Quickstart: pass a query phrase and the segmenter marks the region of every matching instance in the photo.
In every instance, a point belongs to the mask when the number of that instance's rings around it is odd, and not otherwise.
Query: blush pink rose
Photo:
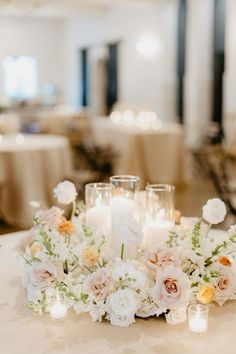
[[[57,228],[57,227],[61,221],[62,216],[64,212],[61,208],[55,206],[47,210],[41,210],[36,213],[35,216],[39,221],[39,222],[42,226],[46,226],[50,229]]]
[[[34,241],[34,238],[32,234],[29,235],[20,241],[15,248],[15,249],[18,253],[23,254],[26,252],[27,247],[31,247]]]
[[[181,269],[177,268],[172,265],[165,267],[162,271],[157,273],[155,285],[152,290],[152,295],[155,302],[160,308],[166,309],[170,309],[178,307],[185,307],[189,299],[190,293],[190,284],[189,280],[187,276]]]
[[[174,249],[167,249],[162,248],[164,249],[159,249],[155,252],[148,252],[146,255],[146,265],[147,265],[149,269],[156,270],[159,268],[164,268],[170,265],[174,265],[176,267],[180,266],[180,260],[177,254]]]
[[[29,278],[32,285],[32,286],[39,290],[41,290],[45,289],[50,286],[52,282],[56,279],[58,279],[62,280],[63,274],[62,267],[60,264],[56,265],[53,263],[49,261],[42,261],[44,262],[32,264],[34,265],[30,268]]]
[[[109,273],[104,269],[100,269],[88,276],[87,284],[87,288],[88,292],[91,292],[98,301],[100,300],[104,300],[107,296],[109,294],[110,286],[110,280]]]
[[[215,283],[215,300],[219,305],[223,305],[226,301],[232,299],[232,300],[236,298],[235,296],[236,290],[236,276],[235,271],[231,268],[218,264],[213,265],[214,270],[218,272],[218,276]]]

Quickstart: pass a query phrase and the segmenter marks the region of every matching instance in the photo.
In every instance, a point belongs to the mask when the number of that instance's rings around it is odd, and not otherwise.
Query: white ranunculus
[[[179,308],[174,308],[170,310],[168,314],[165,315],[167,323],[172,325],[176,325],[185,322],[187,318],[187,314],[186,307],[177,307]]]
[[[75,186],[72,182],[66,180],[58,184],[56,188],[53,190],[55,198],[57,198],[58,202],[62,204],[69,204],[75,201],[77,194]]]
[[[227,211],[226,212],[226,207],[224,202],[217,198],[213,198],[213,199],[208,200],[207,204],[203,206],[202,210],[203,212],[203,217],[208,223],[212,224],[216,224],[221,223],[224,219],[226,215]]]
[[[108,317],[113,325],[127,326],[134,322],[134,318],[135,314],[138,309],[138,300],[135,291],[131,289],[125,288],[127,289],[120,289],[110,295],[107,300],[107,311],[109,315]]]
[[[142,227],[139,222],[138,222],[134,219],[129,222],[129,223],[122,226],[121,227],[119,231],[119,236],[123,243],[126,244],[133,244],[138,245],[142,242],[143,236],[143,232]]]

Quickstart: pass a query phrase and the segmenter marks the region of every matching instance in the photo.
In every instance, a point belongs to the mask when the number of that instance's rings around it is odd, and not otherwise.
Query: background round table
[[[53,188],[61,181],[71,175],[72,171],[72,163],[70,147],[67,139],[63,137],[51,135],[27,135],[18,134],[12,135],[0,136],[0,180],[3,187],[1,201],[1,210],[2,218],[9,224],[19,226],[23,228],[31,226],[32,210],[29,204],[32,200],[43,201],[45,205],[49,205],[55,202],[52,193]]]
[[[202,353],[213,354],[235,354],[236,302],[228,303],[222,307],[216,306],[210,308],[209,319],[209,329],[207,335],[198,337],[190,334],[187,327],[187,323],[175,326],[168,325],[163,318],[155,318],[147,320],[138,319],[136,323],[127,328],[113,326],[106,322],[100,323],[94,323],[88,315],[78,316],[70,311],[65,321],[59,322],[51,320],[47,314],[40,316],[34,314],[24,306],[26,302],[26,295],[21,283],[21,276],[24,270],[24,261],[15,253],[14,248],[19,240],[26,236],[28,232],[21,232],[0,237],[0,264],[1,270],[0,281],[1,285],[0,298],[0,307],[1,311],[0,322],[0,353],[13,354],[79,354],[105,354],[109,353],[116,354],[158,354],[198,354]]]
[[[128,174],[140,176],[141,187],[145,187],[147,183],[165,183],[177,185],[182,185],[185,181],[184,171],[185,159],[184,134],[183,128],[179,124],[175,123],[163,124],[159,129],[150,128],[144,129],[134,126],[129,127],[113,123],[109,118],[97,117],[91,121],[91,128],[95,144],[99,146],[110,145],[117,155],[114,162],[114,174]]]

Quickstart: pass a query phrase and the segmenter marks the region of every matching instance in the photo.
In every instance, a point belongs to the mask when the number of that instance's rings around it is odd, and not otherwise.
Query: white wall
[[[45,82],[50,82],[54,84],[63,97],[64,93],[65,77],[64,54],[65,56],[64,43],[64,22],[60,20],[56,20],[29,18],[0,18],[0,63],[3,58],[9,55],[13,55],[17,56],[24,55],[34,56],[37,60],[38,66],[39,90]],[[2,85],[0,85],[0,100],[2,96]],[[0,71],[0,83],[1,81],[1,69]]]
[[[66,30],[67,53],[68,53],[66,65],[69,70],[67,77],[67,87],[68,100],[73,104],[78,105],[80,95],[79,88],[79,72],[78,51],[80,47],[95,46],[100,48],[103,43],[120,40],[121,42],[119,62],[119,97],[121,101],[132,103],[143,104],[155,110],[161,119],[166,120],[171,120],[175,118],[176,114],[176,49],[177,35],[176,31],[177,11],[178,0],[159,0],[154,3],[132,6],[119,6],[108,11],[100,16],[85,18],[67,23]],[[150,60],[144,59],[136,50],[136,44],[140,37],[149,34],[156,38],[160,45],[161,49],[160,53],[154,58]],[[97,53],[102,53],[99,49]]]

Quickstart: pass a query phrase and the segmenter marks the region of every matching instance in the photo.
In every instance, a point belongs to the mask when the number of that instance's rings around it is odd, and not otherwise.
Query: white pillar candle
[[[101,206],[99,205],[88,209],[86,215],[87,219],[87,223],[91,228],[93,231],[97,231],[102,230],[105,232],[110,230],[111,217],[110,214],[110,207],[106,206]]]
[[[118,257],[120,256],[121,250],[122,241],[120,235],[120,231],[121,227],[129,223],[133,219],[137,218],[137,214],[138,210],[136,201],[134,200],[120,196],[118,197],[113,197],[111,201],[111,209],[112,231],[112,246],[114,251],[114,255]],[[137,257],[137,251],[138,247],[136,245],[126,244],[125,247],[124,258],[126,259],[130,258],[131,259]]]
[[[173,228],[174,226],[174,222],[166,220],[159,220],[157,221],[153,221],[147,224],[144,229],[144,238],[145,246],[148,250],[152,250],[155,246],[160,246],[164,244],[167,241],[169,233]]]
[[[58,299],[52,304],[52,305],[50,309],[50,317],[54,319],[62,319],[66,317],[67,313],[67,309],[65,305]]]

